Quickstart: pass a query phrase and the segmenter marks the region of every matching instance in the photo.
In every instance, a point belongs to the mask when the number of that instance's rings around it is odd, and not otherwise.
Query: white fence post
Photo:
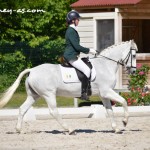
[[[77,108],[78,106],[78,98],[74,98],[74,107]]]

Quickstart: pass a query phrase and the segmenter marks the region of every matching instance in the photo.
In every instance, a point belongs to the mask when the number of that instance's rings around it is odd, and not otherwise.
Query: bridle
[[[94,58],[99,58],[98,55],[99,57],[100,56],[109,60],[115,62],[120,65],[125,66],[125,64],[127,64],[129,60],[129,59],[131,55],[131,66],[128,68],[135,68],[136,69],[135,65],[134,67],[133,64],[132,51],[136,51],[136,49],[133,49],[131,48],[126,57],[122,60],[117,61],[115,60],[100,54],[100,53],[101,52],[97,51],[98,56],[97,55],[96,54]]]
[[[123,64],[127,64],[129,60],[129,59],[131,55],[131,66],[128,68],[135,68],[136,69],[135,65],[134,67],[133,64],[133,57],[134,57],[136,56],[132,55],[132,51],[136,51],[136,49],[133,49],[131,48],[125,59],[122,61],[126,63]],[[126,61],[125,62],[125,60],[126,60]]]

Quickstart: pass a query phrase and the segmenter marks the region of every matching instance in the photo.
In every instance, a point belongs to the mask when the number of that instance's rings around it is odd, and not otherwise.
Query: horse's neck
[[[124,56],[126,54],[127,54],[129,47],[129,45],[127,41],[126,43],[122,43],[116,46],[109,47],[109,48],[100,53],[100,57],[97,57],[99,58],[94,60],[97,67],[97,64],[102,63],[103,63],[104,68],[105,67],[109,67],[108,68],[110,67],[113,68],[114,72],[115,73],[116,73],[119,67],[118,63],[117,62],[121,60]],[[105,56],[106,57],[101,57],[101,56]]]
[[[122,53],[119,48],[111,48],[113,49],[110,48],[101,53],[101,55],[114,60],[118,61],[121,57],[122,54],[120,53]]]
[[[128,50],[129,42],[124,42],[126,43],[123,43],[116,45],[110,47],[101,52],[101,56],[102,54],[104,56],[115,60],[118,61],[122,58],[124,54],[126,54]]]

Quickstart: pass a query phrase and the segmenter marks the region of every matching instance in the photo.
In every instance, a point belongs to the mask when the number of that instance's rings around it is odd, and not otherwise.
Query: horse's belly
[[[56,95],[58,96],[73,97],[80,97],[81,95],[81,83],[75,83],[67,84],[63,83],[62,85],[57,88],[57,90]],[[92,81],[91,85],[92,89],[92,95],[97,95],[98,97],[99,93],[98,89],[96,85],[96,83],[95,85]]]
[[[58,87],[56,93],[57,96],[74,97],[79,97],[81,94],[81,84],[79,83],[73,83],[69,84],[71,83],[67,84],[64,83]]]

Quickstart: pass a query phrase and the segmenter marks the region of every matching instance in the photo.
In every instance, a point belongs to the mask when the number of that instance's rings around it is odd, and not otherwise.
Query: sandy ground
[[[122,134],[117,134],[113,133],[111,127],[109,119],[93,119],[89,118],[75,119],[63,119],[67,124],[73,128],[77,129],[77,135],[70,135],[66,134],[66,135],[62,132],[63,130],[60,126],[54,119],[44,120],[37,120],[32,122],[24,123],[23,126],[23,133],[20,134],[16,133],[15,128],[17,120],[5,121],[0,120],[0,150],[150,150],[150,116],[145,117],[130,117],[128,127],[124,128],[121,121],[121,117],[116,117],[117,123],[122,130]]]

